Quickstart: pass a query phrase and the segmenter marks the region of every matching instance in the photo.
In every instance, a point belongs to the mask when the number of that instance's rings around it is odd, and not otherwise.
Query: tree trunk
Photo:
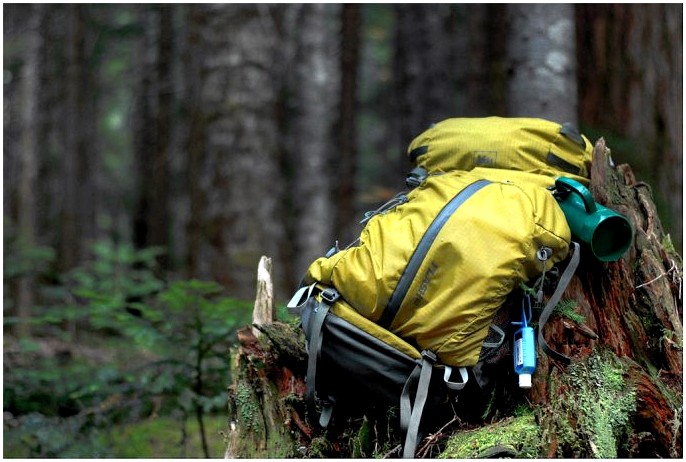
[[[576,312],[584,317],[583,325],[561,319],[548,330],[548,339],[575,358],[575,363],[567,369],[555,366],[547,357],[542,357],[539,371],[547,371],[548,380],[539,380],[531,395],[532,401],[541,403],[542,426],[548,433],[550,447],[547,454],[569,457],[682,457],[681,399],[682,379],[682,328],[681,259],[662,229],[648,186],[638,182],[627,164],[611,171],[606,160],[604,140],[600,140],[595,147],[591,186],[596,201],[629,217],[635,231],[635,240],[627,255],[616,263],[600,264],[587,255],[565,295],[576,303]]]
[[[87,18],[89,13],[87,5],[69,5],[67,15],[66,78],[65,105],[63,123],[60,136],[64,136],[62,156],[62,171],[61,232],[58,252],[61,272],[66,272],[73,268],[85,258],[91,241],[96,237],[96,208],[98,198],[97,179],[99,156],[95,135],[97,115],[97,108],[94,90],[94,72],[90,65],[92,43]]]
[[[147,6],[138,11],[138,18],[143,30],[142,37],[135,50],[136,55],[135,59],[138,79],[135,100],[135,107],[133,123],[134,131],[134,145],[138,190],[138,199],[134,213],[133,232],[133,239],[136,246],[142,248],[149,245],[149,230],[151,225],[152,192],[154,185],[152,180],[157,142],[155,124],[156,103],[155,98],[156,80],[155,69],[158,58],[154,45],[158,38],[157,11],[152,7]]]
[[[335,150],[333,135],[334,119],[338,105],[340,74],[333,51],[336,47],[334,30],[330,25],[338,16],[338,7],[320,4],[305,4],[297,8],[294,69],[294,80],[290,85],[294,97],[291,120],[292,127],[289,159],[294,171],[292,194],[295,215],[293,270],[289,282],[291,286],[297,284],[312,260],[325,253],[332,244],[334,215],[333,190],[330,179],[335,173],[331,171],[332,154]]]
[[[508,45],[508,71],[510,76],[508,92],[508,116],[518,116],[538,117],[562,123],[570,122],[578,126],[577,100],[574,6],[561,4],[508,4],[507,9],[509,20]]]
[[[455,61],[453,33],[453,15],[452,6],[448,4],[403,4],[394,6],[396,19],[395,34],[394,73],[395,113],[394,122],[398,125],[395,139],[409,141],[433,124],[454,116],[454,80],[451,76]],[[392,164],[397,166],[398,176],[406,173],[409,164],[405,156],[395,153]]]
[[[203,105],[201,101],[202,45],[202,31],[206,25],[206,16],[202,7],[196,4],[185,5],[187,9],[186,20],[187,34],[183,59],[184,67],[185,95],[188,129],[186,144],[187,154],[187,173],[185,179],[189,202],[189,216],[186,232],[187,233],[185,254],[187,258],[188,271],[189,277],[194,278],[200,277],[203,270],[202,266],[207,256],[204,251],[203,236],[202,213],[205,201],[202,189],[202,184],[199,180],[206,150],[206,141],[204,135],[206,122],[203,116]]]
[[[455,4],[457,20],[456,34],[454,38],[457,59],[452,73],[456,76],[458,92],[455,106],[458,110],[458,115],[466,117],[482,117],[506,113],[505,97],[506,89],[505,81],[506,69],[506,10],[503,5],[490,3],[478,4]]]
[[[190,250],[194,253],[194,272],[197,277],[213,279],[223,284],[238,298],[249,297],[254,287],[253,278],[249,276],[264,251],[274,258],[275,290],[283,289],[284,276],[281,255],[284,238],[281,213],[284,187],[279,172],[279,133],[275,111],[283,77],[278,66],[278,31],[280,6],[256,4],[208,4],[196,7],[195,11],[204,26],[197,30],[200,60],[198,97],[201,120],[194,129],[193,136],[201,138],[202,151],[195,147],[192,160],[194,197],[192,207],[199,207],[192,226],[201,226],[188,245],[200,244]]]
[[[670,230],[676,247],[681,249],[683,230],[683,161],[683,5],[679,4],[578,4],[577,8],[579,84],[582,89],[580,105],[581,120],[590,127],[602,127],[618,136],[616,143],[608,137],[608,142],[616,146],[623,140],[622,154],[625,162],[631,162],[637,176],[656,186],[655,201],[666,229]]]
[[[682,457],[682,331],[681,260],[662,231],[647,185],[636,182],[628,165],[621,165],[614,170],[608,167],[605,143],[601,139],[595,147],[591,189],[597,201],[627,216],[635,229],[635,242],[621,261],[602,264],[582,251],[582,262],[561,303],[575,312],[556,316],[547,324],[545,335],[551,347],[572,357],[571,366],[560,365],[541,353],[533,387],[521,397],[519,409],[513,415],[508,397],[523,393],[512,384],[491,396],[490,419],[472,428],[457,418],[419,443],[418,456],[434,456],[442,451],[444,456],[461,458],[512,451],[528,457]],[[313,457],[391,455],[397,437],[389,436],[389,426],[367,416],[355,416],[325,433],[316,427],[303,402],[305,362],[302,334],[285,324],[274,323],[258,327],[267,338],[256,339],[249,329],[241,332],[230,396],[231,424],[228,455],[235,457],[289,457],[298,453]],[[516,431],[508,447],[504,447],[509,430]],[[526,414],[526,425],[522,425],[522,406],[531,408]],[[509,362],[502,367],[511,369]]]
[[[134,239],[138,247],[158,246],[169,252],[169,214],[168,205],[171,133],[172,100],[173,90],[172,53],[173,38],[172,9],[168,6],[148,6],[141,11],[141,22],[145,27],[145,36],[141,43],[138,60],[140,77],[137,100],[136,147],[136,157],[138,161],[139,196],[134,227]],[[158,259],[164,268],[168,259],[168,255],[162,255]]]
[[[332,164],[338,174],[335,178],[335,201],[336,205],[335,216],[335,233],[342,242],[349,242],[354,239],[355,219],[355,179],[357,171],[358,136],[357,123],[359,105],[358,100],[358,74],[360,57],[361,37],[361,6],[357,4],[343,4],[341,8],[341,16],[340,65],[341,73],[340,96],[340,106],[336,140],[338,147],[336,153],[337,157]]]
[[[19,187],[17,195],[18,246],[20,252],[31,252],[36,245],[38,203],[36,195],[40,155],[39,143],[41,139],[41,115],[39,101],[42,89],[41,83],[43,72],[41,59],[43,43],[41,32],[45,6],[41,5],[33,5],[26,35],[27,61],[22,67],[21,78],[22,91],[20,96],[22,104],[21,119],[21,132],[19,160]],[[20,322],[17,326],[17,334],[21,337],[27,337],[30,333],[30,319],[34,301],[35,284],[33,271],[28,271],[16,280],[16,314]]]

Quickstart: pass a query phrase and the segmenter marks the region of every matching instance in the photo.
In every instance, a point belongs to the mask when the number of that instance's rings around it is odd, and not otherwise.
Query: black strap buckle
[[[406,186],[411,189],[416,188],[424,182],[428,176],[427,170],[421,167],[416,167],[407,175],[406,180]]]
[[[433,352],[429,350],[423,350],[421,354],[423,359],[427,360],[428,361],[432,364],[437,363],[438,359],[437,355]]]
[[[321,292],[321,297],[323,302],[329,305],[331,305],[337,301],[340,297],[339,293],[336,289],[332,288],[327,288]]]

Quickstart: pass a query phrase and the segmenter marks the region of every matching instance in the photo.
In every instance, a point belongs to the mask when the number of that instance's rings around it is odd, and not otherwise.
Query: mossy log
[[[610,166],[609,151],[601,138],[595,146],[591,186],[596,201],[629,217],[635,232],[633,245],[620,261],[605,264],[584,253],[580,265],[563,298],[562,309],[547,323],[544,334],[550,346],[572,358],[571,365],[560,364],[541,353],[531,390],[521,391],[511,376],[483,398],[477,419],[461,415],[459,405],[452,417],[430,429],[417,449],[417,457],[471,458],[476,457],[533,457],[598,458],[631,457],[682,457],[683,306],[681,297],[682,261],[661,227],[648,185],[637,181],[628,165]],[[382,415],[349,415],[324,432],[304,403],[306,358],[304,339],[298,327],[273,321],[239,331],[233,383],[229,392],[230,427],[227,432],[227,457],[271,458],[300,457],[397,457],[400,439],[393,409]],[[256,337],[253,327],[263,334]]]

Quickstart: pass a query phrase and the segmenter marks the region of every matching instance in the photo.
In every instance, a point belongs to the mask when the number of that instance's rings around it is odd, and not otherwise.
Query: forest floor
[[[4,400],[3,431],[3,458],[57,457],[80,458],[205,458],[198,425],[194,414],[174,411],[175,400],[167,390],[156,390],[139,371],[156,358],[151,352],[134,348],[120,338],[89,334],[76,341],[56,336],[48,336],[19,339],[8,334],[3,337]],[[209,456],[213,458],[222,457],[225,445],[222,433],[226,428],[226,414],[219,411],[203,416]]]
[[[127,459],[136,458],[204,458],[201,442],[198,433],[198,423],[193,419],[189,419],[186,423],[187,440],[183,442],[178,421],[172,417],[167,416],[141,421],[136,423],[115,425],[100,434],[98,443],[109,448],[111,457]],[[205,423],[208,434],[208,443],[211,458],[221,458],[225,450],[225,442],[222,434],[226,429],[226,415],[208,416]],[[19,439],[11,438],[11,433],[5,434],[10,437],[4,440],[3,458],[28,458],[31,454],[25,443]]]

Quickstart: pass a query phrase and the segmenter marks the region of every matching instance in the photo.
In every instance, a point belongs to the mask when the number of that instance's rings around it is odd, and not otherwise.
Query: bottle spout
[[[523,374],[519,374],[519,387],[522,388],[531,388],[532,384],[532,375],[527,373],[521,373]]]

